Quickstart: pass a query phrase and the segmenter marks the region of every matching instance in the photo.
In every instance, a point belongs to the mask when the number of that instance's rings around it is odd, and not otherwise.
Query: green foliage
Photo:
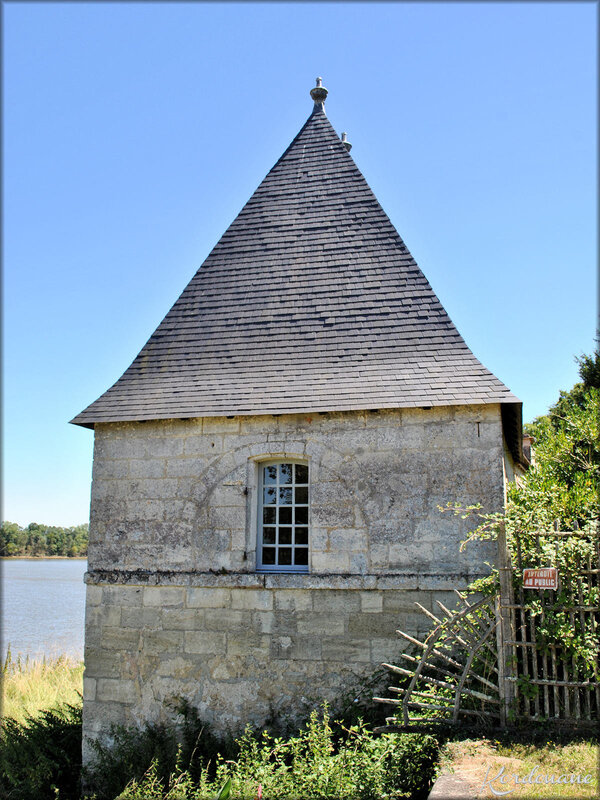
[[[4,719],[0,731],[0,795],[7,800],[55,800],[58,794],[62,800],[74,800],[79,797],[79,786],[81,767],[81,707],[65,704],[55,709],[44,711],[36,717],[28,717],[23,724],[10,718]]]
[[[77,557],[87,556],[88,540],[88,525],[84,524],[67,528],[42,525],[35,523],[31,523],[24,529],[15,523],[6,521],[0,527],[0,555],[5,557],[14,556],[42,557],[46,556]]]
[[[236,744],[238,750],[236,758],[226,761],[221,755],[217,758],[215,778],[210,779],[207,769],[193,781],[188,771],[176,772],[167,777],[162,777],[156,764],[151,765],[142,779],[130,783],[118,800],[213,800],[221,794],[229,782],[231,798],[256,798],[259,785],[265,800],[317,800],[328,798],[359,800],[426,796],[433,777],[439,745],[434,737],[415,734],[387,734],[377,737],[362,723],[343,729],[332,722],[326,706],[321,713],[313,711],[306,725],[297,734],[286,739],[275,737],[265,731],[257,733],[248,727]]]
[[[591,576],[582,572],[589,561],[597,563],[600,507],[600,356],[597,351],[593,357],[584,356],[579,360],[581,381],[568,392],[561,392],[558,402],[544,415],[525,428],[534,438],[534,462],[523,476],[509,487],[505,514],[482,514],[479,506],[464,507],[449,503],[447,509],[464,518],[474,516],[479,523],[463,545],[474,539],[496,538],[502,525],[505,529],[508,549],[514,565],[518,564],[517,549],[523,568],[556,566],[562,581],[555,598],[555,608],[542,610],[539,595],[527,598],[527,604],[536,616],[536,633],[540,647],[559,646],[568,658],[574,657],[587,666],[587,677],[597,676],[597,653],[600,647],[600,638],[589,615],[582,621],[577,614],[573,620],[568,609],[583,600],[585,606],[598,606],[600,593]],[[498,588],[497,572],[473,584],[470,590],[493,594]],[[552,530],[556,525],[573,536],[557,537],[537,537],[535,532]],[[515,574],[515,589],[521,586],[521,576]]]
[[[95,754],[95,763],[84,772],[84,781],[94,793],[98,800],[113,800],[133,780],[135,784],[168,786],[174,773],[180,775],[185,772],[191,781],[206,780],[213,778],[217,757],[224,758],[232,757],[237,752],[231,738],[219,739],[211,732],[210,727],[201,721],[196,710],[185,701],[180,701],[176,709],[180,718],[179,725],[149,724],[141,729],[114,726],[111,731],[111,743],[90,742]]]

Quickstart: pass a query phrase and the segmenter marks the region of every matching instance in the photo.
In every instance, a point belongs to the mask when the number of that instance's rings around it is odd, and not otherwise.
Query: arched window
[[[266,572],[308,572],[309,556],[309,464],[289,460],[283,461],[273,461],[260,462],[259,471],[257,569]]]

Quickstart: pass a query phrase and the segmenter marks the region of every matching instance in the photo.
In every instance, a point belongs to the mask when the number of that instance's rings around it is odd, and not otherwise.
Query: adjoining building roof
[[[519,404],[519,400],[479,362],[467,346],[349,154],[349,143],[340,140],[324,113],[325,89],[319,83],[312,91],[315,106],[304,126],[237,216],[129,368],[111,388],[71,421],[91,428],[97,422],[132,421],[226,415],[244,415],[492,403]]]

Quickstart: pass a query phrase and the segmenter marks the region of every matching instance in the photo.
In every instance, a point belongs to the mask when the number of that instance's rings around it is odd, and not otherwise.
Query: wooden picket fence
[[[395,715],[387,719],[387,729],[408,729],[437,722],[460,724],[475,722],[491,726],[540,721],[584,726],[597,724],[600,719],[600,687],[597,670],[591,674],[589,662],[555,641],[540,638],[538,624],[556,612],[561,612],[571,631],[583,640],[582,631],[597,637],[600,623],[599,603],[586,604],[584,595],[600,597],[600,545],[597,532],[588,531],[541,531],[515,537],[513,553],[509,553],[503,531],[498,538],[498,561],[500,588],[497,597],[469,598],[459,593],[459,608],[451,610],[436,600],[440,611],[435,614],[416,604],[434,624],[423,642],[402,631],[397,631],[417,652],[401,654],[406,666],[385,664],[391,672],[405,679],[404,686],[389,686],[392,697],[381,697],[374,700],[397,707]],[[523,568],[559,561],[560,550],[568,544],[569,564],[559,572],[557,589],[523,589]],[[568,606],[558,602],[565,587],[571,600]],[[525,563],[524,548],[531,560],[532,550],[537,564]],[[574,542],[587,543],[581,549]]]
[[[537,622],[556,612],[562,612],[573,633],[587,631],[598,634],[600,622],[600,606],[585,604],[583,584],[597,588],[600,595],[600,544],[597,534],[589,531],[564,531],[554,530],[526,534],[516,537],[516,551],[509,560],[503,537],[499,540],[501,575],[498,613],[500,630],[498,660],[501,693],[504,697],[504,720],[514,718],[567,723],[598,720],[600,716],[600,687],[597,674],[590,677],[589,666],[559,644],[540,641]],[[557,589],[524,589],[521,578],[524,568],[531,565],[524,563],[522,552],[523,538],[533,539],[535,548],[542,558],[543,542],[550,543],[558,561],[559,550],[567,540],[592,543],[592,548],[584,559],[575,547],[569,570],[559,570]],[[563,587],[567,589],[571,600],[568,607],[557,601]],[[513,570],[517,573],[517,581],[513,580]],[[532,609],[532,599],[538,608]]]

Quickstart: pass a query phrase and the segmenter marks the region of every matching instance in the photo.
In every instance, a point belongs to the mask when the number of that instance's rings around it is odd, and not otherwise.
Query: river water
[[[43,656],[57,656],[63,654],[80,660],[83,656],[85,593],[83,576],[87,568],[87,560],[65,559],[23,559],[11,558],[2,560],[0,567],[2,571],[2,659],[4,659],[9,645],[14,660],[19,653],[22,657],[39,658]]]

